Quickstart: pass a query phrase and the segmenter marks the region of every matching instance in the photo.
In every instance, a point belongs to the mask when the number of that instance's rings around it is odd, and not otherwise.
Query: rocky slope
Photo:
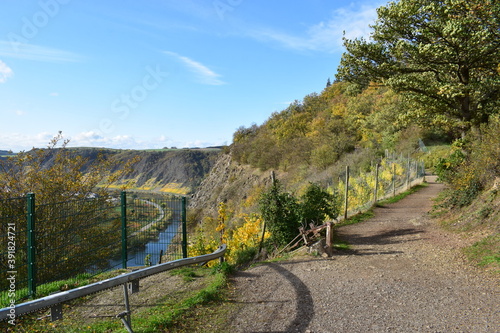
[[[137,162],[132,165],[132,172],[124,178],[120,179],[116,186],[127,183],[130,189],[141,189],[151,191],[156,191],[169,192],[169,189],[183,189],[177,194],[188,194],[196,189],[199,185],[204,177],[209,173],[218,157],[221,153],[221,149],[182,149],[148,150],[125,150],[90,148],[70,148],[72,154],[80,155],[88,160],[87,166],[97,159],[99,155],[103,155],[108,158],[119,162],[117,168],[122,166],[129,161],[137,157]],[[57,149],[49,151],[44,164],[49,165],[53,162]]]
[[[189,201],[189,208],[197,210],[203,210],[204,214],[214,215],[217,210],[217,205],[221,202],[230,202],[241,204],[248,200],[252,193],[257,192],[270,183],[270,172],[262,172],[247,165],[241,165],[233,161],[230,154],[221,154],[215,163],[211,171],[201,183],[198,189]]]

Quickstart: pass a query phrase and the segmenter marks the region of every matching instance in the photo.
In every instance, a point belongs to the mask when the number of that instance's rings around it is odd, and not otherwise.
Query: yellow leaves
[[[337,104],[333,104],[332,107],[332,113],[334,116],[338,116],[343,117],[347,114],[347,108],[345,104],[341,104],[339,103]]]
[[[229,247],[233,250],[235,249],[239,249],[256,246],[258,242],[258,237],[260,234],[260,227],[262,223],[259,218],[252,218],[244,217],[245,222],[242,226],[237,228],[233,231],[228,243]]]
[[[258,246],[262,235],[263,220],[258,216],[249,216],[245,214],[242,217],[244,222],[241,226],[233,228],[232,230],[226,230],[224,225],[219,222],[219,224],[216,229],[217,232],[222,231],[224,232],[224,241],[228,246],[228,251],[226,254],[226,260],[233,265],[236,261],[239,252],[246,249]],[[192,256],[206,254],[215,251],[220,244],[214,237],[215,235],[207,236],[208,232],[201,230],[195,240],[195,242],[189,245],[189,255]],[[219,211],[224,211],[225,205],[221,203],[219,206]],[[266,231],[265,238],[266,239],[270,237],[270,233]],[[215,261],[208,264],[209,266],[217,263]]]

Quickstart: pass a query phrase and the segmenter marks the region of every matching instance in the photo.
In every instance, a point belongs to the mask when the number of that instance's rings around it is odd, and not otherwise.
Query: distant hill
[[[0,156],[4,156],[15,155],[15,153],[14,153],[10,150],[0,150]]]
[[[119,161],[120,166],[131,160],[138,157],[138,161],[132,167],[133,171],[110,187],[118,189],[126,184],[128,190],[147,191],[169,193],[186,195],[194,192],[204,178],[212,168],[216,160],[223,150],[213,147],[209,149],[169,149],[147,150],[127,150],[95,148],[67,148],[76,154],[88,159],[90,164],[93,160],[97,159],[100,154],[108,158]],[[49,154],[44,164],[49,165],[53,162],[54,154]]]
[[[5,159],[10,156],[14,156],[16,154],[9,150],[0,150],[0,160],[3,159]]]

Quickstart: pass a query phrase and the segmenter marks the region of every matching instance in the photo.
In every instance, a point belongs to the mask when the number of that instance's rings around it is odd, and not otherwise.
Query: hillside
[[[72,154],[81,156],[89,161],[85,165],[90,165],[100,155],[117,162],[117,168],[122,166],[129,161],[138,160],[131,165],[131,172],[112,184],[111,188],[120,188],[125,185],[128,190],[134,190],[160,192],[186,195],[195,190],[205,176],[211,169],[222,149],[176,149],[154,150],[126,150],[91,148],[69,148]],[[44,164],[47,166],[53,164],[56,150],[49,151]],[[82,172],[86,172],[85,166]]]
[[[448,185],[437,208],[444,225],[471,237],[468,251],[472,260],[494,269],[500,262],[500,240],[498,236],[498,164],[500,151],[491,147],[499,147],[500,119],[494,116],[478,130],[472,130],[460,139],[455,139],[450,132],[438,126],[420,127],[414,122],[402,119],[398,114],[404,114],[409,105],[388,88],[371,86],[355,96],[348,92],[346,84],[339,82],[327,87],[319,94],[314,93],[306,96],[302,101],[296,101],[280,112],[275,112],[263,124],[239,128],[234,134],[233,144],[218,159],[189,201],[190,212],[188,216],[192,226],[197,225],[208,239],[217,239],[217,227],[220,203],[224,203],[224,222],[226,227],[234,230],[245,223],[246,216],[259,213],[259,198],[271,185],[271,171],[275,172],[276,177],[283,185],[286,192],[299,197],[310,183],[318,184],[329,191],[335,191],[335,186],[345,174],[345,168],[349,165],[352,175],[369,171],[379,162],[386,151],[394,151],[417,160],[425,161],[427,170],[438,174],[440,180]]]
[[[132,165],[133,169],[131,174],[127,175],[127,179],[121,179],[121,184],[128,183],[131,189],[153,191],[157,191],[178,194],[188,194],[194,191],[206,175],[211,169],[220,153],[220,149],[182,149],[178,150],[144,151],[135,151],[131,150],[118,152],[113,158],[123,162],[124,163],[129,160],[134,158],[138,158],[138,162]]]
[[[347,85],[343,83],[335,83],[319,93],[312,93],[304,97],[302,101],[297,100],[284,110],[274,113],[261,125],[253,125],[247,128],[241,127],[234,133],[233,143],[225,154],[221,154],[211,171],[191,198],[192,219],[200,221],[205,217],[216,218],[218,204],[223,201],[227,205],[230,219],[229,224],[239,225],[242,214],[258,213],[258,202],[260,194],[269,188],[271,171],[275,172],[276,176],[288,191],[300,195],[310,183],[318,184],[325,188],[338,184],[339,178],[344,176],[346,166],[350,167],[352,175],[367,170],[381,159],[386,150],[393,151],[415,158],[420,158],[422,154],[418,143],[420,138],[427,143],[449,140],[446,133],[431,129],[424,129],[398,121],[396,115],[404,110],[406,106],[395,93],[384,87],[371,87],[358,95],[352,95],[347,90]]]

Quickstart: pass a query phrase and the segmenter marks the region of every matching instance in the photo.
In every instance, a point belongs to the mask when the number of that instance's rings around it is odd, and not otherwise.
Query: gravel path
[[[431,178],[429,186],[395,204],[375,209],[375,217],[366,222],[341,228],[338,233],[352,245],[352,251],[338,252],[331,258],[318,258],[306,256],[283,262],[264,264],[239,273],[234,279],[239,312],[232,317],[230,332],[308,332],[312,333],[329,332],[500,332],[500,290],[497,278],[480,272],[466,264],[461,257],[458,250],[463,244],[459,236],[441,230],[426,216],[432,205],[432,200],[443,187]]]

